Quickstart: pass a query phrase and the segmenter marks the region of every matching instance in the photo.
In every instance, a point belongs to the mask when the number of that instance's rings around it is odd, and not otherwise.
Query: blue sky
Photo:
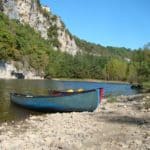
[[[46,5],[50,7],[53,13],[61,17],[66,26],[72,34],[82,39],[98,44],[105,46],[109,46],[124,47],[128,48],[135,49],[142,47],[147,43],[150,42],[150,0],[41,0],[41,5]]]

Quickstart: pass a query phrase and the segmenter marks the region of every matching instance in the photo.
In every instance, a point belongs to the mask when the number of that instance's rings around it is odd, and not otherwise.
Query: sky
[[[53,14],[60,16],[62,20],[71,33],[76,36],[87,41],[105,46],[124,47],[134,49],[142,48],[146,44],[150,41],[150,0],[41,0],[41,4],[49,6]]]

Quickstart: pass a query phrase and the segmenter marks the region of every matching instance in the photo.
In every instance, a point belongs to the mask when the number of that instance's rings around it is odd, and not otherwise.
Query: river
[[[105,96],[125,95],[130,95],[135,94],[138,92],[132,89],[131,89],[129,84],[117,83],[94,82],[76,81],[66,81],[46,80],[16,80],[12,79],[14,80],[0,80],[0,122],[16,120],[15,121],[22,119],[24,119],[30,115],[35,114],[33,115],[37,115],[41,114],[40,112],[36,112],[32,111],[19,107],[15,105],[10,102],[10,98],[9,96],[11,92],[13,92],[26,93],[24,94],[30,93],[38,95],[41,95],[48,94],[48,89],[62,90],[69,89],[77,89],[82,88],[86,90],[89,89],[97,88],[101,87],[104,88],[105,94]]]

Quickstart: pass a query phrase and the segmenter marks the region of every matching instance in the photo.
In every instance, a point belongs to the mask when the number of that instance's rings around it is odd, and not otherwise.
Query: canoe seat
[[[31,95],[26,95],[26,97],[34,97]]]

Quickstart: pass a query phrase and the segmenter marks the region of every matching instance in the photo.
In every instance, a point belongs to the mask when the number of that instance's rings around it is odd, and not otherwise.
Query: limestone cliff
[[[42,37],[51,41],[52,45],[55,49],[60,49],[61,51],[65,51],[73,55],[77,54],[76,53],[79,49],[76,44],[74,39],[71,35],[66,28],[64,24],[59,17],[55,15],[50,11],[44,7],[42,7],[39,1],[40,0],[0,0],[0,11],[2,11],[11,19],[16,19],[20,21],[20,22],[24,24],[26,23],[28,24],[41,34]]]
[[[43,79],[43,77],[37,75],[35,70],[34,69],[29,71],[30,70],[26,70],[28,69],[21,67],[24,69],[19,69],[15,66],[18,65],[22,65],[21,63],[12,61],[8,63],[9,62],[5,62],[0,60],[0,79]]]

